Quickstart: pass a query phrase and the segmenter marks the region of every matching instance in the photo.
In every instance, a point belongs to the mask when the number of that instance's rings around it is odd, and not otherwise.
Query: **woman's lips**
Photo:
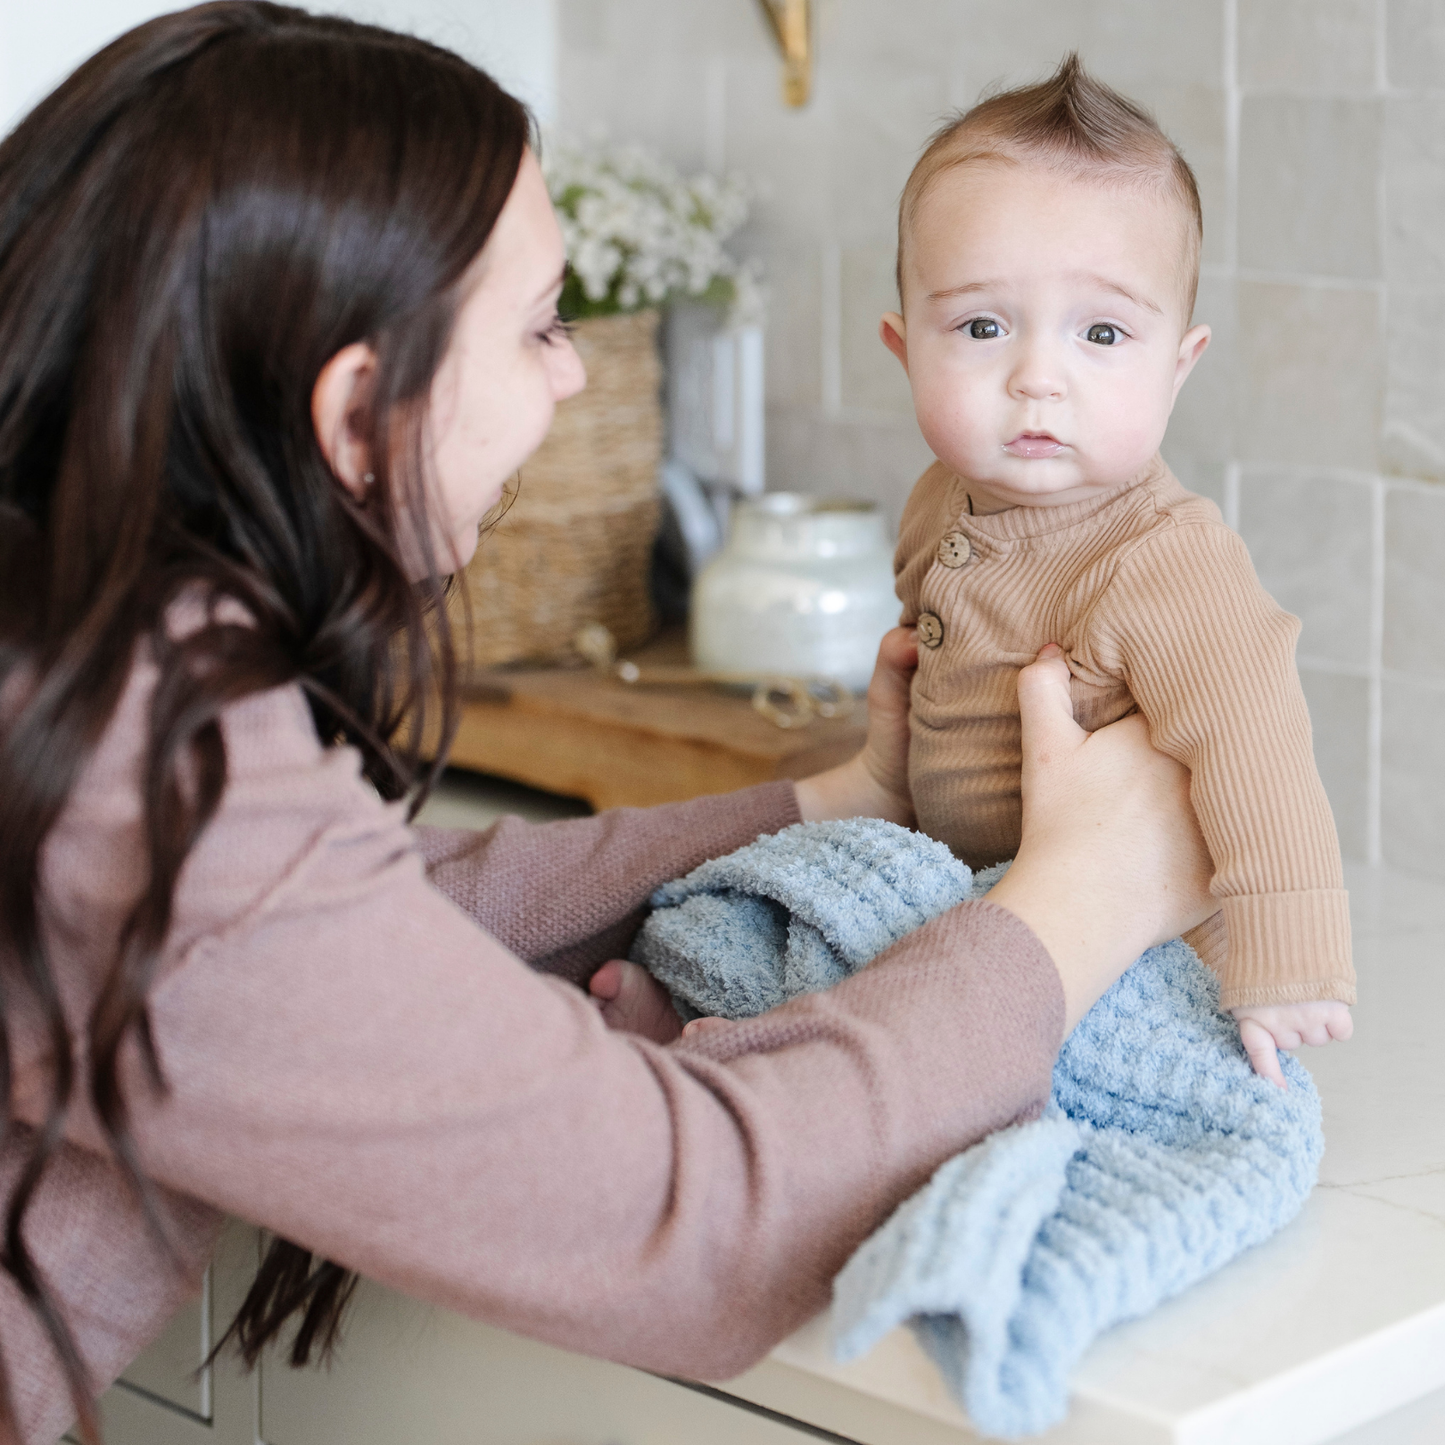
[[[1006,444],[1004,449],[1014,455],[1027,459],[1037,459],[1055,456],[1064,449],[1064,445],[1051,435],[1044,432],[1037,433],[1022,433]]]

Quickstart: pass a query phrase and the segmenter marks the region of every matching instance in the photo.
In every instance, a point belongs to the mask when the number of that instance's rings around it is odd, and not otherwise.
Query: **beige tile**
[[[987,7],[974,0],[909,0],[906,6],[879,4],[877,0],[835,0],[815,5],[819,51],[853,61],[917,66],[922,60],[949,59],[969,51],[978,43],[980,30],[988,24]]]
[[[917,479],[934,459],[913,422],[899,419],[896,423],[825,417],[810,409],[774,406],[767,411],[768,481],[773,490],[798,490],[818,495],[841,496],[878,501],[895,529],[904,504]]]
[[[1386,677],[1383,686],[1381,835],[1384,860],[1396,867],[1445,879],[1445,728],[1440,725],[1445,702],[1445,690],[1422,681]]]
[[[1335,819],[1343,857],[1358,861],[1366,859],[1367,851],[1369,710],[1368,683],[1364,678],[1302,669],[1301,679],[1311,717],[1315,758]]]
[[[1226,254],[1224,223],[1226,190],[1225,94],[1219,87],[1179,84],[1171,78],[1143,81],[1130,87],[1130,97],[1151,111],[1167,135],[1175,143],[1194,172],[1199,190],[1204,220],[1203,262],[1221,264]]]
[[[1310,465],[1371,471],[1375,469],[1382,406],[1383,352],[1379,299],[1373,290],[1243,282],[1238,291],[1239,361],[1236,374],[1237,448],[1242,461]]]
[[[1227,464],[1173,452],[1167,437],[1162,450],[1164,458],[1182,485],[1189,491],[1213,501],[1223,514],[1226,504]]]
[[[1370,610],[1372,559],[1372,495],[1369,483],[1249,468],[1241,474],[1239,531],[1248,545],[1260,580],[1281,606],[1301,619],[1300,656],[1363,669],[1370,663]]]
[[[1445,680],[1445,569],[1445,491],[1418,491],[1412,488],[1390,487],[1386,495],[1384,667],[1438,680]],[[1439,729],[1445,737],[1445,721]]]
[[[819,90],[832,108],[833,119],[824,151],[816,158],[826,166],[831,179],[832,213],[836,238],[845,246],[895,243],[898,200],[911,169],[930,135],[938,128],[948,108],[944,75],[925,69],[926,47],[922,47],[913,68],[894,68],[884,64],[841,61],[828,65],[818,79]]]
[[[1355,91],[1375,88],[1377,36],[1377,0],[1239,0],[1237,15],[1240,83],[1248,89]]]
[[[759,249],[768,291],[768,309],[765,336],[765,384],[768,403],[816,407],[821,405],[821,246],[799,242],[785,236],[772,236]]]
[[[607,28],[608,9],[607,0],[560,0],[557,10],[557,39],[560,52],[589,52],[594,54],[606,51],[608,39]]]
[[[707,160],[707,125],[705,89],[699,72],[661,54],[651,53],[635,57],[624,66],[612,54],[600,55],[584,51],[563,51],[558,61],[559,127],[565,136],[586,138],[599,131],[616,140],[648,146],[688,173],[705,168]]]
[[[1395,88],[1445,88],[1445,8],[1436,0],[1384,0],[1386,11],[1386,47],[1388,84]]]
[[[1078,49],[1085,64],[1104,81],[1128,94],[1146,81],[1219,87],[1223,84],[1224,5],[1213,0],[1029,0],[1027,6],[1000,7],[996,0],[977,0],[965,7],[973,28],[949,57],[959,103],[972,103],[981,88],[996,83],[1011,86],[1037,81],[1052,70],[1068,50]],[[878,6],[896,17],[899,7]]]
[[[1381,274],[1379,231],[1380,104],[1377,100],[1279,96],[1246,96],[1241,113],[1239,177],[1239,260],[1242,267],[1270,272],[1375,279]]]
[[[680,3],[676,0],[608,0],[603,9],[607,47],[624,66],[640,57],[655,54],[675,56],[709,56],[721,53],[757,57],[776,53],[764,19],[756,5]]]
[[[1389,473],[1401,476],[1445,480],[1445,291],[1414,292],[1393,286],[1389,294],[1386,327],[1387,361],[1383,463]]]
[[[786,107],[781,94],[778,68],[772,57],[766,55],[728,63],[726,81],[726,147],[728,168],[750,178],[757,190],[755,213],[764,232],[816,243],[830,234],[834,223],[831,178],[828,159],[836,116],[835,86],[819,84],[810,105],[799,110]]]
[[[878,336],[879,320],[885,311],[898,309],[894,276],[895,248],[890,245],[846,248],[841,256],[841,373],[843,406],[913,417],[914,412],[907,376],[896,358],[887,350]]]
[[[1234,385],[1238,351],[1234,282],[1209,275],[1201,277],[1193,320],[1211,326],[1210,344],[1185,383],[1175,403],[1164,445],[1164,453],[1183,481],[1185,470],[1198,477],[1201,468],[1212,473],[1233,456],[1235,412]]]
[[[1385,175],[1385,277],[1391,284],[1414,288],[1445,287],[1445,93],[1390,97],[1385,104],[1383,159]]]

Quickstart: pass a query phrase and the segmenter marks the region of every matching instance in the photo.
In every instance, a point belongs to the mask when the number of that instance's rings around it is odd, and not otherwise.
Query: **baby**
[[[1299,625],[1262,590],[1242,543],[1211,503],[1184,491],[1158,454],[1175,397],[1211,338],[1208,326],[1192,326],[1202,227],[1196,184],[1185,161],[1148,115],[1086,74],[1073,54],[1047,82],[988,98],[936,134],[911,174],[900,202],[898,276],[901,311],[883,316],[880,336],[908,373],[920,428],[938,460],[918,481],[904,512],[895,566],[904,624],[916,624],[920,658],[912,689],[910,783],[919,826],[975,867],[1013,856],[1020,842],[1020,742],[1016,673],[1049,641],[1061,645],[1071,671],[1075,719],[1090,732],[1139,708],[1158,748],[1189,766],[1194,807],[1215,867],[1212,889],[1222,910],[1188,939],[1222,978],[1222,1005],[1233,1011],[1256,1069],[1278,1079],[1276,1049],[1349,1036],[1354,990],[1348,908],[1334,823],[1312,758],[1310,724],[1292,656]]]
[[[1283,1085],[1276,1049],[1349,1037],[1355,994],[1347,900],[1333,819],[1312,758],[1310,723],[1292,656],[1299,625],[1262,590],[1243,544],[1212,504],[1183,490],[1158,454],[1175,397],[1211,338],[1208,326],[1191,326],[1203,223],[1194,177],[1182,157],[1148,114],[1090,77],[1072,54],[1048,81],[987,99],[937,133],[910,175],[899,206],[898,312],[883,316],[880,336],[908,373],[920,428],[938,460],[918,481],[905,510],[895,565],[904,624],[916,626],[920,657],[911,695],[910,784],[919,827],[977,868],[1014,856],[1021,840],[1021,747],[1016,675],[1047,643],[1059,644],[1071,671],[1075,719],[1090,732],[1139,709],[1157,747],[1190,767],[1193,803],[1214,864],[1220,913],[1187,937],[1222,979],[1221,1004],[1233,1012],[1255,1069]],[[614,1023],[661,1003],[630,968],[608,964],[591,990]]]

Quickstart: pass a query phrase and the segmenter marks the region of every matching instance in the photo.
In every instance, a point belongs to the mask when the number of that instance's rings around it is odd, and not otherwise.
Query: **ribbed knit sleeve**
[[[588,818],[533,824],[508,816],[487,830],[416,828],[430,881],[498,940],[537,969],[583,983],[606,959],[624,956],[642,920],[648,897],[660,884],[701,864],[800,820],[794,784],[786,779],[727,794],[642,809],[619,807]],[[559,876],[568,879],[567,887],[557,887]]]
[[[1348,906],[1333,818],[1313,758],[1310,721],[1293,659],[1299,624],[1270,598],[1258,581],[1243,542],[1223,525],[1179,524],[1152,533],[1126,555],[1091,618],[1091,643],[1098,665],[1123,677],[1147,720],[1155,746],[1190,767],[1192,799],[1216,869],[1211,889],[1221,902],[1229,937],[1222,1006],[1355,999]]]

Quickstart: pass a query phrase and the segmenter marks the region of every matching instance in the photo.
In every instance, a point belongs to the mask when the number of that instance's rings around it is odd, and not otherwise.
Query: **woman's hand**
[[[1019,676],[1023,755],[1023,838],[1016,861],[988,898],[1012,911],[1033,930],[1053,958],[1065,990],[1067,1032],[1142,951],[1203,921],[1219,908],[1208,892],[1213,868],[1189,800],[1189,771],[1151,747],[1146,722],[1136,714],[1088,735],[1073,720],[1068,669],[1060,651],[1051,644]]]
[[[867,695],[868,731],[864,748],[848,762],[796,784],[797,796],[802,819],[810,822],[859,816],[878,817],[911,827],[915,818],[908,784],[909,708],[911,680],[918,661],[915,629],[899,627],[884,635]]]

